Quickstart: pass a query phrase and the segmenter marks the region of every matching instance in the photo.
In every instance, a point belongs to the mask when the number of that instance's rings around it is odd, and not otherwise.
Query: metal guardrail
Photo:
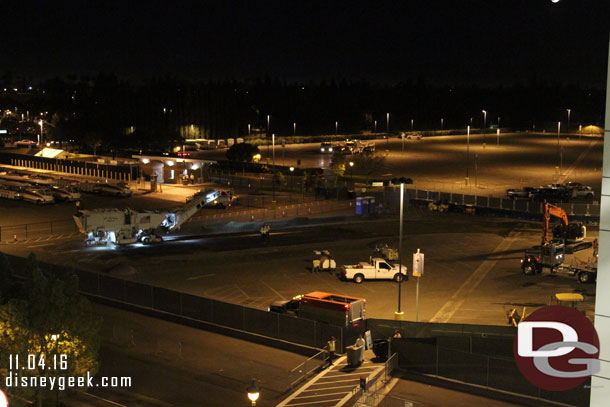
[[[324,364],[326,363],[326,357],[327,353],[324,349],[309,358],[290,371],[289,375],[292,380],[289,387],[289,391],[293,389],[299,384],[307,378]]]
[[[368,407],[377,406],[384,395],[377,391],[380,385],[385,385],[391,376],[392,371],[398,367],[398,354],[394,353],[388,358],[384,364],[384,369],[368,380],[366,385],[367,391],[359,387],[355,387],[353,391],[352,396],[344,405],[356,407]]]

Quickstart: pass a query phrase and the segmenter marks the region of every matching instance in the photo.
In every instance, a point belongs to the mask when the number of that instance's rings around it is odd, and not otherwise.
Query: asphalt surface
[[[506,133],[499,136],[498,146],[495,130],[493,134],[461,135],[426,137],[420,140],[405,140],[403,149],[403,142],[397,138],[387,140],[375,140],[376,154],[386,158],[377,175],[408,176],[414,180],[414,187],[447,192],[460,191],[477,195],[504,196],[506,188],[526,186],[536,187],[553,183],[559,179],[580,182],[590,185],[599,197],[601,186],[601,175],[603,143],[601,138],[585,136],[579,139],[577,134],[561,135],[558,142],[557,134]],[[301,160],[301,168],[329,168],[332,155],[320,153],[320,143],[307,143],[275,147],[275,165],[297,166],[297,160]],[[197,157],[211,159],[225,159],[225,149],[196,152]],[[272,147],[260,147],[263,162],[271,159]],[[468,164],[470,184],[467,188],[464,184]],[[352,174],[357,175],[361,172],[355,166]],[[555,167],[561,167],[561,177]],[[348,160],[355,158],[347,155]],[[467,156],[467,144],[470,150]]]
[[[80,238],[43,242],[2,245],[2,251],[21,256],[34,252],[42,260],[56,264],[73,265],[133,281],[141,282],[266,310],[271,302],[318,290],[367,298],[367,317],[392,319],[397,308],[398,285],[390,281],[365,281],[362,285],[342,280],[334,273],[314,273],[310,271],[314,250],[328,249],[334,255],[339,266],[368,260],[376,245],[387,243],[396,247],[399,227],[397,218],[360,219],[353,217],[321,218],[310,224],[301,219],[284,220],[272,226],[270,243],[263,243],[258,232],[258,223],[231,223],[223,227],[203,228],[193,225],[163,244],[149,246],[135,245],[84,248]],[[438,214],[419,208],[409,208],[405,221],[404,256],[402,263],[410,270],[412,254],[419,248],[426,256],[425,273],[420,282],[418,320],[424,321],[491,324],[502,325],[506,323],[506,312],[512,308],[526,306],[530,311],[548,303],[555,292],[581,292],[587,298],[582,308],[592,312],[595,296],[595,284],[580,284],[575,278],[562,275],[525,276],[521,273],[520,260],[524,249],[539,243],[541,224],[498,218],[475,217],[462,214]],[[416,278],[402,284],[402,309],[407,320],[416,320]],[[577,255],[584,261],[590,253],[582,252]],[[589,235],[594,236],[596,232],[589,227]]]

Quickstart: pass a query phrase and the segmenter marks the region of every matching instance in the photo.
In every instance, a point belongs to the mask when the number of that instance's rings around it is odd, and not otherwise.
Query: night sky
[[[129,79],[163,75],[196,80],[221,79],[248,79],[268,75],[291,81],[334,79],[365,80],[386,83],[422,81],[435,84],[493,86],[544,79],[549,82],[605,87],[610,19],[610,0],[562,0],[556,4],[546,0],[358,1],[152,1],[0,1],[1,28],[0,71],[34,78],[58,75],[112,72]]]

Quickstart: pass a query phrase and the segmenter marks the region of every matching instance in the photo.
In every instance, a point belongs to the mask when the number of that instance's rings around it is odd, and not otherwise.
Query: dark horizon
[[[3,71],[33,79],[75,74],[93,76],[100,72],[114,73],[131,81],[168,76],[181,80],[201,81],[261,78],[267,76],[292,83],[331,80],[364,81],[388,85],[420,82],[437,86],[499,87],[535,81],[600,89],[605,87],[607,63],[610,4],[597,0],[562,0],[555,4],[549,0],[489,1],[375,2],[285,2],[273,0],[264,2],[233,1],[219,2],[183,2],[170,7],[167,3],[68,1],[59,5],[37,1],[3,1],[2,48]]]

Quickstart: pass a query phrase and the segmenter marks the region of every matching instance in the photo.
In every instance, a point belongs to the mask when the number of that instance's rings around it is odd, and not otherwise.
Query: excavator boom
[[[545,203],[544,209],[543,228],[543,232],[541,244],[544,245],[548,243],[548,237],[549,223],[551,215],[557,217],[561,220],[562,226],[562,232],[564,239],[567,231],[568,221],[567,213],[561,208],[551,204]]]

